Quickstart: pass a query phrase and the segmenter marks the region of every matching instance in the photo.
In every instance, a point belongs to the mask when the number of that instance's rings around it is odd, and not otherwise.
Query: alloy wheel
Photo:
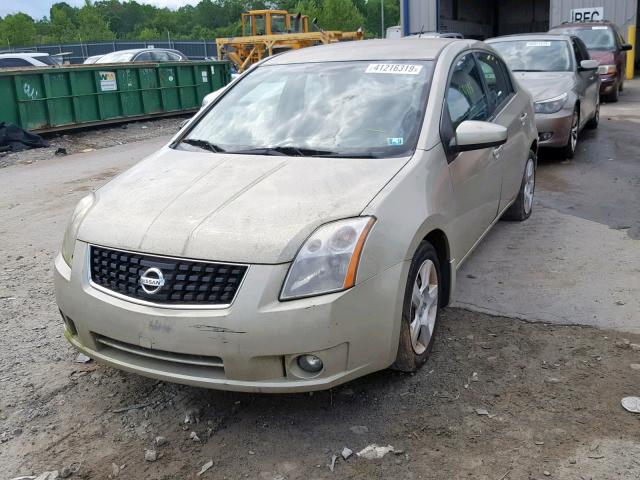
[[[535,168],[533,159],[529,158],[526,167],[525,174],[524,197],[524,210],[527,215],[531,212],[532,208],[534,195],[535,185]]]
[[[570,133],[570,137],[571,151],[575,152],[577,145],[578,140],[579,122],[579,115],[577,111],[575,111],[573,116],[571,129]]]
[[[419,355],[425,352],[429,345],[434,331],[438,307],[438,278],[436,268],[433,262],[427,259],[422,263],[417,272],[414,281],[411,299],[411,315],[410,332],[411,342],[414,352]]]

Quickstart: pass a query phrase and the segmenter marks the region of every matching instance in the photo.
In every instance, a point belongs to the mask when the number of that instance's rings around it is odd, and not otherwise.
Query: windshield
[[[130,62],[136,52],[126,52],[115,52],[105,55],[98,59],[95,63],[115,63]]]
[[[32,57],[35,59],[47,65],[53,66],[57,66],[61,64],[52,57],[47,55],[45,56],[38,56]]]
[[[574,35],[581,39],[589,50],[616,50],[615,38],[612,29],[606,26],[585,26],[583,27],[570,27],[554,30],[560,32]]]
[[[424,110],[426,105],[432,62],[335,62],[266,66],[260,67],[240,80],[193,128],[183,142],[205,141],[209,143],[209,150],[243,153],[258,149],[286,149],[284,154],[368,157],[401,156],[408,154],[415,149]]]
[[[559,40],[553,41],[545,41],[519,40],[517,41],[511,41],[491,42],[491,46],[500,53],[510,69],[515,72],[520,71],[530,71],[534,72],[539,71],[545,72],[560,71],[571,71],[572,67],[571,54],[569,44],[565,41]]]

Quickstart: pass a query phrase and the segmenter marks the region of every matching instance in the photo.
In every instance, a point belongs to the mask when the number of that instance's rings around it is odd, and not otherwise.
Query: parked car
[[[14,53],[10,53],[0,54],[0,69],[24,68],[35,67],[43,68],[44,67],[48,67],[59,66],[59,62],[47,53],[35,52],[16,52]]]
[[[117,51],[104,55],[95,61],[96,64],[120,63],[135,62],[172,62],[187,61],[188,59],[185,55],[177,50],[156,48],[149,48],[145,49],[133,49]]]
[[[625,71],[628,51],[632,49],[632,45],[626,42],[620,30],[614,23],[606,21],[587,23],[566,23],[552,28],[549,33],[563,33],[577,36],[584,42],[592,58],[600,62],[599,71],[601,81],[600,93],[607,102],[617,102],[620,93],[624,87]]]
[[[90,56],[85,59],[83,63],[84,64],[94,64],[104,55],[93,55],[95,56]]]
[[[584,127],[598,128],[600,104],[599,97],[600,80],[597,74],[598,62],[591,59],[584,44],[578,37],[558,34],[522,34],[495,38],[487,41],[503,58],[519,82],[530,91],[533,97],[540,147],[549,147],[562,148],[566,157],[573,158],[577,145],[579,133]]]
[[[211,388],[260,392],[288,392],[324,389],[390,366],[412,372],[429,356],[440,312],[454,292],[456,273],[483,236],[501,218],[524,221],[532,212],[535,181],[537,137],[530,94],[519,86],[494,51],[481,42],[444,39],[404,41],[402,51],[394,39],[330,44],[269,57],[230,85],[166,146],[79,202],[66,229],[61,251],[55,261],[55,292],[69,342],[98,362],[159,379]]]

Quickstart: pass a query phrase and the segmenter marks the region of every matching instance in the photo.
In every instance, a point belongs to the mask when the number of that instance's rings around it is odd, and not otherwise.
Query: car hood
[[[608,65],[615,64],[615,58],[614,53],[610,51],[600,50],[589,50],[589,53],[592,59],[596,60],[602,65]]]
[[[575,83],[573,72],[514,72],[514,75],[521,85],[531,93],[534,102],[548,99],[559,96],[573,88]]]
[[[189,152],[164,148],[116,178],[96,192],[96,201],[83,220],[78,233],[79,240],[108,247],[162,255],[229,262],[274,264],[291,261],[304,240],[320,225],[330,221],[359,215],[378,192],[407,162],[409,158],[361,159],[232,155]]]

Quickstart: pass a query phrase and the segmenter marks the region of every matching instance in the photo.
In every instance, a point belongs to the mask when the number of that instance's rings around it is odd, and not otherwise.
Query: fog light
[[[310,373],[316,373],[322,370],[323,364],[322,360],[318,357],[314,355],[302,355],[297,358],[297,363],[300,368],[304,371]]]
[[[546,141],[550,140],[553,136],[553,132],[544,132],[539,134],[539,141]]]

